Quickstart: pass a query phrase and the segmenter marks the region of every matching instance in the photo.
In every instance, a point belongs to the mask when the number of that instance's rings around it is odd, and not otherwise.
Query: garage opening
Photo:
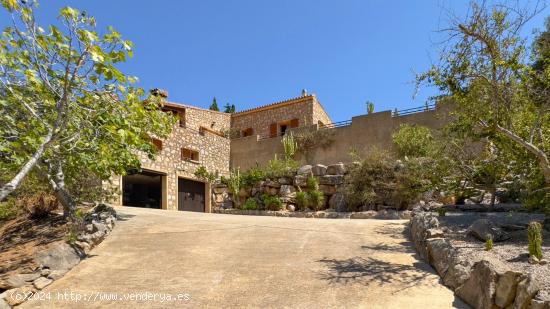
[[[187,179],[179,178],[178,181],[178,210],[183,211],[205,212],[205,183],[191,180]]]
[[[142,171],[138,172],[129,172],[127,176],[123,176],[123,205],[137,207],[161,209],[162,207],[162,178],[166,176],[161,174],[148,171]]]

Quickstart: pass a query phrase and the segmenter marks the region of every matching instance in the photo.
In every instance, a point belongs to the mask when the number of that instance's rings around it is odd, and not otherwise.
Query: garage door
[[[166,177],[164,175],[148,171],[141,171],[139,172],[133,172],[123,177],[123,205],[129,206],[161,209],[162,201],[162,177]]]
[[[178,181],[178,210],[184,211],[205,212],[205,183],[181,178]]]

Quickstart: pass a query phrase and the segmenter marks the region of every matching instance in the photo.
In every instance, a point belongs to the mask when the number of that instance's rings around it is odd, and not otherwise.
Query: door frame
[[[179,179],[185,179],[205,184],[204,185],[204,193],[205,195],[204,200],[205,198],[204,207],[204,213],[211,213],[211,184],[208,182],[196,179],[197,178],[188,177],[177,175],[176,184],[176,198],[175,209],[179,211]]]
[[[153,168],[141,168],[141,172],[142,171],[158,174],[161,176],[161,209],[163,210],[167,210],[168,201],[168,197],[167,178],[168,173],[164,171],[152,169]],[[119,194],[120,205],[123,206],[123,193],[124,195],[123,188],[123,177],[125,176],[120,175],[119,187],[120,195]]]

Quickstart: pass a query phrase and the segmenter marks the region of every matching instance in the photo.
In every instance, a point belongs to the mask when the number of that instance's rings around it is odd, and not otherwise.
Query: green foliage
[[[0,202],[0,222],[11,219],[12,218],[16,216],[18,211],[13,200],[8,200],[4,202]]]
[[[230,177],[227,180],[227,184],[233,198],[233,202],[234,202],[237,209],[240,205],[240,202],[239,193],[241,186],[241,179],[240,172],[237,168],[237,170],[233,169],[230,173]]]
[[[489,235],[486,235],[485,250],[487,251],[491,251],[493,249],[494,245],[493,238],[491,234],[487,234]]]
[[[320,129],[318,130],[308,130],[299,132],[294,135],[297,145],[297,153],[304,155],[307,161],[311,161],[312,151],[319,148],[324,150],[334,143],[334,135],[336,133],[332,130]]]
[[[392,135],[393,142],[396,146],[398,154],[403,157],[407,156],[412,157],[425,157],[433,154],[435,146],[434,139],[430,129],[424,126],[407,124],[402,124],[399,128],[399,130]]]
[[[442,217],[446,216],[447,209],[443,207],[439,207],[441,208],[437,208],[436,211],[440,217]]]
[[[194,173],[195,177],[196,177],[201,180],[209,182],[213,182],[218,178],[216,173],[209,172],[205,167],[201,165],[201,166],[198,167]]]
[[[275,158],[269,161],[264,171],[267,178],[273,178],[290,177],[294,175],[299,168],[299,164],[297,161],[290,159],[282,159],[284,160],[278,159],[276,155]]]
[[[282,143],[284,148],[285,154],[285,159],[287,160],[291,160],[295,157],[294,156],[298,150],[298,145],[294,137],[292,132],[288,133],[290,134],[285,134],[282,139]]]
[[[39,171],[56,190],[66,191],[68,196],[73,195],[65,185],[76,184],[84,172],[99,180],[106,180],[113,174],[124,174],[128,169],[140,167],[137,152],[153,158],[156,152],[151,137],[166,138],[177,120],[159,108],[163,103],[153,99],[143,102],[143,90],[134,86],[137,78],[125,75],[118,69],[119,65],[133,55],[132,42],[123,39],[120,33],[110,27],[101,34],[97,32],[95,19],[83,12],[67,7],[60,10],[59,25],[50,25],[47,31],[37,23],[34,13],[37,3],[33,1],[25,1],[15,5],[5,4],[13,1],[3,1],[4,5],[12,15],[15,21],[13,26],[5,29],[0,37],[0,106],[2,110],[0,117],[0,174],[13,176],[20,172],[25,176],[23,166],[27,163],[38,168],[33,171]]]
[[[297,191],[296,194],[295,200],[298,210],[304,210],[309,207],[309,199],[307,193],[303,191]]]
[[[538,222],[531,222],[528,226],[528,248],[530,256],[533,256],[540,260],[543,256],[542,251],[542,225]]]
[[[324,204],[324,195],[321,191],[317,190],[312,190],[314,191],[309,191],[307,194],[308,202],[309,200],[308,205],[314,209],[312,210],[318,210],[322,208]]]
[[[267,210],[277,211],[282,209],[282,203],[281,199],[277,196],[274,196],[265,194],[263,195],[262,196],[262,200],[264,205]]]
[[[254,167],[242,173],[241,179],[241,183],[242,187],[249,188],[253,187],[256,183],[265,179],[265,171],[258,167]]]
[[[319,190],[319,186],[317,178],[313,177],[308,177],[306,181],[306,183],[308,190],[313,191]]]
[[[214,96],[212,103],[209,108],[209,110],[215,111],[219,111],[219,109],[216,98]]]
[[[379,205],[389,206],[399,209],[406,209],[414,203],[418,201],[422,194],[430,189],[430,182],[417,172],[421,170],[422,161],[411,161],[403,162],[393,159],[389,153],[385,152],[374,151],[369,154],[358,167],[351,168],[346,180],[350,184],[346,187],[345,194],[350,209],[359,209],[366,206],[370,209],[377,209]]]
[[[234,113],[236,112],[236,108],[234,104],[225,103],[227,104],[224,107],[224,112],[227,113]]]
[[[259,205],[258,201],[254,198],[251,197],[246,200],[242,207],[242,209],[247,210],[255,210],[259,209]]]
[[[369,101],[366,102],[367,108],[367,113],[370,114],[374,113],[375,107],[373,102]]]

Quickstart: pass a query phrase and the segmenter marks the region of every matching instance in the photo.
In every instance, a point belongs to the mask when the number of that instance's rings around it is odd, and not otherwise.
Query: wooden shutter
[[[276,137],[277,135],[277,125],[276,123],[272,123],[270,126],[270,137]]]
[[[299,119],[295,118],[296,119],[291,119],[290,123],[290,127],[293,128],[299,127]]]

